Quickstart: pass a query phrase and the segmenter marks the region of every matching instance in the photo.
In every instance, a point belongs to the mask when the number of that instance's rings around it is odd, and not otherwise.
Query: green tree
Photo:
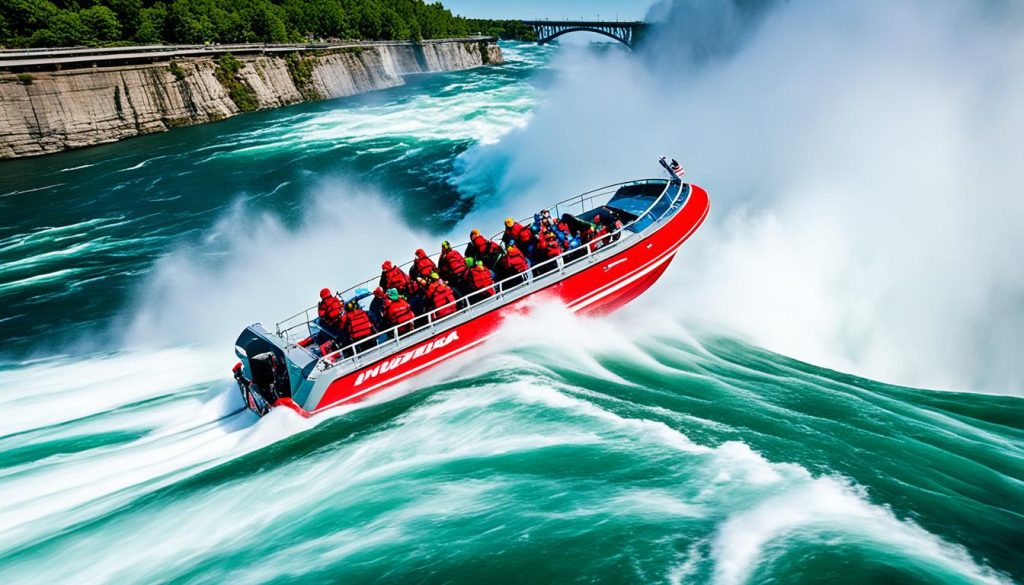
[[[6,22],[7,34],[11,36],[30,36],[36,31],[47,27],[50,22],[58,13],[58,9],[53,3],[46,0],[1,0],[0,5],[0,15]]]
[[[52,34],[53,44],[57,46],[75,46],[83,44],[89,37],[89,32],[82,22],[78,13],[67,10],[59,10],[50,21],[48,27]]]
[[[515,21],[472,21],[452,15],[440,2],[426,3],[422,0],[0,0],[0,43],[16,46],[29,44],[43,46],[110,43],[129,41],[148,43],[267,42],[279,43],[314,38],[373,39],[425,39],[465,35],[477,30],[510,38],[529,32],[514,28]]]
[[[102,4],[110,9],[116,14],[121,30],[122,38],[130,39],[136,36],[142,23],[142,18],[143,4],[141,0],[103,0]]]
[[[109,7],[98,5],[78,12],[79,18],[89,36],[86,40],[91,44],[120,40],[121,26],[116,15]]]
[[[167,9],[165,3],[158,2],[153,5],[142,10],[140,17],[140,25],[138,30],[134,37],[136,41],[149,44],[152,43],[159,43],[165,39],[164,31],[167,18]]]

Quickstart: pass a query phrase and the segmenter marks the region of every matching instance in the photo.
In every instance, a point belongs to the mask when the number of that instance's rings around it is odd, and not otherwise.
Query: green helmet
[[[449,241],[445,240],[441,243],[442,250],[447,250],[451,248]]]
[[[483,267],[484,266],[484,262],[481,260],[476,260],[475,262],[475,266]]]
[[[430,277],[433,280],[439,280],[440,277],[438,273],[436,272],[431,272]]]
[[[474,258],[470,257],[466,257],[465,259],[467,266],[472,267],[474,264]]]
[[[399,295],[398,291],[394,288],[390,288],[389,290],[388,288],[387,294],[388,298],[393,301],[397,301],[399,299]]]

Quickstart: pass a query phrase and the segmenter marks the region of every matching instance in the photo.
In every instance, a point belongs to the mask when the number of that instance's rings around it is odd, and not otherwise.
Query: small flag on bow
[[[681,179],[685,173],[685,169],[674,159],[669,162],[665,156],[664,156],[659,159],[660,163],[666,171],[673,175],[677,178]]]

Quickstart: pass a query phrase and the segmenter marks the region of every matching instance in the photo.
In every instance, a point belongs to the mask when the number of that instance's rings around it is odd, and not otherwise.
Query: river
[[[553,306],[508,324],[485,349],[364,406],[308,421],[280,411],[260,420],[242,411],[230,375],[233,336],[250,321],[271,323],[313,302],[317,290],[370,276],[385,256],[404,262],[418,246],[433,248],[442,237],[465,238],[469,225],[529,211],[497,181],[472,180],[474,156],[526,128],[569,73],[552,63],[561,51],[594,51],[502,43],[507,66],[414,77],[407,86],[346,99],[298,105],[69,153],[0,164],[0,347],[0,580],[6,583],[570,582],[699,582],[990,583],[1022,580],[1024,403],[1017,397],[891,385],[771,352],[746,336],[650,307],[689,302],[685,289],[654,288],[638,308],[606,320],[578,319]],[[588,58],[629,59],[618,48]],[[695,270],[699,263],[677,262],[669,272]],[[578,174],[578,191],[599,187]]]

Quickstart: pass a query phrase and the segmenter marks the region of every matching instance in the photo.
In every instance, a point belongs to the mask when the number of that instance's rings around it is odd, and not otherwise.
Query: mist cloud
[[[125,311],[127,323],[119,323],[115,329],[126,331],[125,346],[171,346],[181,344],[210,344],[217,348],[229,347],[241,329],[259,320],[270,330],[291,313],[316,304],[320,287],[339,291],[380,272],[380,264],[390,253],[399,265],[412,257],[414,250],[432,239],[406,226],[393,208],[371,187],[336,177],[324,180],[309,196],[304,217],[294,226],[285,225],[277,215],[253,209],[240,201],[225,215],[202,241],[191,241],[161,258],[139,290],[135,304]]]
[[[655,157],[668,152],[685,163],[694,182],[708,187],[713,202],[709,223],[683,250],[664,283],[679,292],[670,308],[647,297],[650,309],[732,330],[767,348],[812,362],[903,384],[999,392],[1024,392],[1024,228],[1024,206],[1017,187],[1024,146],[1024,6],[1016,3],[882,1],[847,3],[794,0],[771,5],[683,2],[679,0],[652,8],[664,21],[643,53],[566,51],[553,62],[561,77],[527,127],[492,145],[473,148],[462,157],[460,183],[466,190],[487,187],[528,207],[584,188],[653,173]]]

